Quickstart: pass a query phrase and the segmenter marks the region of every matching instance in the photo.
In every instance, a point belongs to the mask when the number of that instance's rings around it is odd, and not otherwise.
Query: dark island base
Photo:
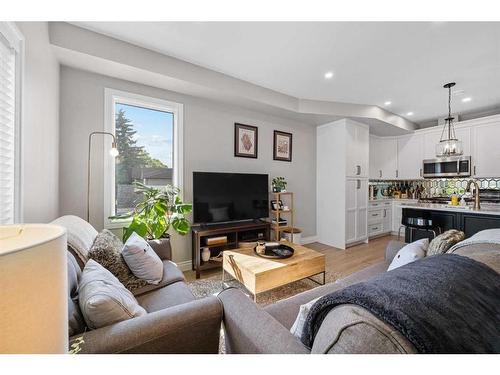
[[[439,226],[443,232],[450,229],[457,229],[464,232],[466,238],[470,237],[480,231],[487,229],[500,228],[500,216],[466,212],[448,212],[431,210],[427,210],[407,208],[402,209],[403,220],[408,217],[416,218],[423,217],[432,219],[434,225]],[[410,242],[410,237],[415,241],[424,238],[432,239],[432,234],[428,231],[406,228],[405,233],[405,242]]]

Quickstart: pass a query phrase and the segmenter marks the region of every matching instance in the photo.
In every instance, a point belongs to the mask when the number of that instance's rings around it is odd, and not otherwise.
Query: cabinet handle
[[[383,217],[385,218],[387,214],[386,209],[384,209],[384,216]]]
[[[360,189],[361,185],[361,184],[360,180],[357,180],[357,189]]]
[[[362,166],[358,165],[356,167],[356,175],[360,175],[361,173],[361,167]]]
[[[474,164],[473,170],[473,174],[476,175],[476,167]]]
[[[370,216],[374,217],[379,215],[378,214],[373,214]]]
[[[379,173],[380,176],[378,177],[382,178],[382,170],[380,170]]]
[[[420,168],[420,177],[422,177],[423,173],[422,168]]]
[[[396,170],[396,179],[398,176],[398,170]]]

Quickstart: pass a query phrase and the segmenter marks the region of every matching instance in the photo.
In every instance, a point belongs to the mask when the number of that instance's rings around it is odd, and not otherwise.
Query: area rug
[[[267,292],[262,293],[257,296],[257,304],[262,307],[293,296],[297,294],[314,288],[320,285],[308,279],[304,279],[272,290]],[[197,298],[202,298],[211,295],[216,295],[223,290],[221,276],[217,275],[209,278],[196,280],[188,283],[189,288]],[[226,281],[226,288],[229,286],[233,286],[238,288],[250,298],[253,298],[245,288],[241,284],[234,280]],[[338,277],[333,273],[327,271],[325,277],[326,283],[335,281]],[[314,277],[318,282],[322,282],[322,276],[320,275]]]

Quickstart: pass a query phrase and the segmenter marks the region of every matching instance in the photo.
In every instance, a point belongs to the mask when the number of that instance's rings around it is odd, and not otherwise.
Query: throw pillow
[[[452,246],[461,241],[464,240],[465,236],[464,232],[452,229],[445,232],[439,235],[432,240],[427,251],[427,256],[437,255],[442,254],[449,250]]]
[[[122,255],[125,261],[135,276],[146,281],[151,284],[157,284],[163,279],[163,263],[159,257],[149,244],[140,236],[134,232],[127,240],[122,251]]]
[[[122,321],[147,314],[146,310],[140,306],[130,291],[123,286],[115,276],[98,263],[91,259],[86,264],[82,274],[79,289],[79,305],[88,327],[94,329],[106,326]]]
[[[296,337],[300,340],[301,338],[305,322],[311,308],[314,304],[317,301],[322,297],[319,297],[311,301],[306,304],[301,305],[299,309],[299,312],[295,321],[290,329],[290,332]]]
[[[67,228],[67,242],[69,247],[73,250],[77,257],[81,260],[81,264],[85,264],[88,259],[88,253],[98,233],[92,225],[79,217],[71,215],[65,215],[51,222],[51,224],[58,225]]]
[[[388,271],[402,266],[417,260],[425,257],[427,249],[429,246],[429,239],[425,238],[409,244],[400,249],[392,261],[388,269]]]
[[[89,258],[94,260],[112,273],[127,289],[132,291],[136,289],[144,287],[148,283],[144,280],[142,280],[134,275],[125,262],[122,256],[121,251],[123,247],[123,243],[118,237],[108,230],[105,229],[98,234],[88,254]]]

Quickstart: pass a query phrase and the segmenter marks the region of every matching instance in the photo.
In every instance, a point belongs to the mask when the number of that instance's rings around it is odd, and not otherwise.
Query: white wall
[[[58,181],[59,175],[59,64],[55,58],[48,37],[48,24],[44,22],[20,22],[16,24],[25,37],[25,46],[22,128],[22,179],[21,183],[22,195],[22,216],[24,222],[47,222],[57,218],[59,209],[59,185]]]
[[[61,87],[60,200],[60,214],[75,214],[85,218],[86,210],[86,173],[87,141],[89,132],[104,129],[104,89],[109,88],[121,90],[178,102],[184,104],[184,196],[187,201],[192,201],[192,171],[219,171],[261,173],[268,173],[271,177],[279,175],[286,177],[289,182],[288,189],[295,192],[295,225],[302,228],[304,236],[311,236],[316,234],[316,193],[315,128],[291,120],[264,115],[260,113],[168,91],[62,66],[61,71]],[[259,159],[234,158],[234,122],[259,126]],[[93,160],[93,184],[91,192],[91,223],[101,230],[103,223],[103,171],[99,140],[96,139]],[[293,163],[273,161],[272,149],[274,129],[293,133]],[[191,259],[191,245],[189,236],[181,239],[174,237],[174,260],[181,262]]]

